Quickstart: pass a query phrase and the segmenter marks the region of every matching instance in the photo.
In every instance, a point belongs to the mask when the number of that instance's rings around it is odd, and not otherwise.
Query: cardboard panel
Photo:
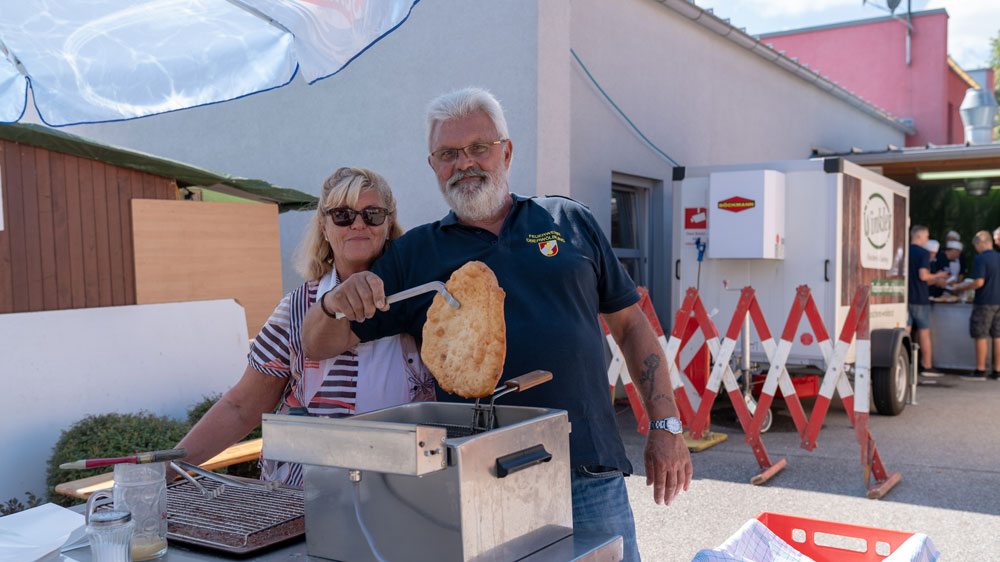
[[[277,205],[269,204],[150,200],[132,199],[132,228],[135,257],[135,291],[138,304],[233,298],[246,308],[248,335],[255,336],[281,298],[281,263]]]

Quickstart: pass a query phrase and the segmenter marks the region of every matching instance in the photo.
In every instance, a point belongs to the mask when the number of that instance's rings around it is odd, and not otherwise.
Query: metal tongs
[[[172,468],[197,488],[206,499],[213,499],[222,494],[226,486],[259,490],[269,492],[279,486],[281,482],[273,481],[264,481],[252,484],[240,481],[224,475],[219,474],[190,463],[178,460],[170,462]],[[198,475],[222,484],[210,490],[204,487],[188,473],[193,472]]]
[[[386,303],[390,304],[429,292],[435,291],[440,293],[449,305],[455,309],[460,307],[459,301],[445,288],[445,284],[440,281],[433,281],[412,288],[401,291],[387,297]],[[336,312],[335,317],[339,319],[346,318],[342,312]]]
[[[495,400],[500,397],[511,392],[520,392],[550,380],[554,377],[550,371],[536,370],[506,381],[492,392],[488,406],[480,404],[481,398],[477,398],[473,409],[473,420],[471,428],[473,434],[489,431],[495,428],[496,420]]]

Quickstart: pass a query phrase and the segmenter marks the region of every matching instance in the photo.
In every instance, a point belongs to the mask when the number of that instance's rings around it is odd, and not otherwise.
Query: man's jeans
[[[629,502],[623,474],[619,470],[603,467],[579,467],[571,471],[573,521],[574,529],[598,531],[623,537],[624,555],[624,562],[638,562],[640,558],[638,553],[633,515]]]

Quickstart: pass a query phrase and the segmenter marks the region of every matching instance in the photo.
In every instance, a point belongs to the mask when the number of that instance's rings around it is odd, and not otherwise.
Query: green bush
[[[55,446],[47,468],[47,489],[49,501],[65,506],[77,504],[82,501],[55,493],[55,485],[108,472],[108,467],[83,470],[64,470],[58,468],[60,464],[82,459],[125,456],[137,452],[169,449],[176,445],[220,398],[221,394],[207,395],[188,409],[186,420],[176,420],[147,413],[90,415],[73,424],[68,430],[64,430]],[[256,459],[217,470],[226,474],[258,479],[260,474]],[[0,505],[5,514],[22,510],[40,504],[39,500],[29,493],[27,506],[15,498],[8,500],[6,506]],[[261,438],[261,430],[259,426],[243,440]]]
[[[107,467],[82,470],[64,470],[59,468],[60,464],[81,459],[125,456],[137,452],[159,450],[172,448],[187,432],[190,426],[184,421],[157,416],[145,411],[133,414],[108,414],[87,416],[63,432],[55,446],[47,468],[47,489],[49,500],[60,505],[71,506],[81,501],[55,493],[55,486],[62,483],[88,477],[107,472]]]
[[[188,409],[187,414],[187,422],[192,428],[222,396],[219,392],[214,394],[207,395]]]
[[[26,492],[26,504],[21,502],[18,498],[10,498],[4,505],[0,505],[0,516],[4,516],[19,512],[31,508],[36,507],[44,503],[44,498],[39,498],[31,492]]]

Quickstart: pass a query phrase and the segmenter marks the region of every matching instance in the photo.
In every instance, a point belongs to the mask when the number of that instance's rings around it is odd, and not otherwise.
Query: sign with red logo
[[[755,201],[741,197],[735,196],[718,202],[718,209],[726,210],[734,213],[744,211],[755,207]]]
[[[549,240],[551,241],[539,242],[538,244],[540,251],[544,256],[548,257],[552,257],[558,253],[558,244],[556,240]]]
[[[689,230],[694,229],[707,229],[707,208],[698,207],[696,208],[684,208],[684,228]]]

